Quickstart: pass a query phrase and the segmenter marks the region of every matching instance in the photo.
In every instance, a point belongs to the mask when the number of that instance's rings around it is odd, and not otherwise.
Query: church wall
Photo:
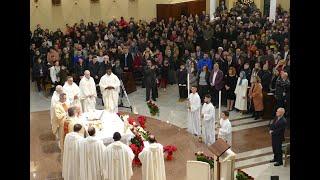
[[[36,3],[35,5],[34,0],[30,0],[30,28],[33,30],[37,24],[41,24],[43,28],[48,28],[51,30],[55,30],[59,27],[64,28],[66,23],[73,24],[83,18],[85,22],[91,21],[96,22],[103,20],[107,22],[111,20],[113,16],[119,18],[122,16],[127,19],[131,17],[135,17],[135,19],[139,19],[150,20],[156,17],[156,4],[161,3],[169,3],[169,0],[102,0],[98,3],[91,3],[90,0],[77,0],[77,4],[75,4],[76,0],[61,0],[61,6],[53,6],[50,0],[42,0],[37,2],[38,8],[36,8]]]
[[[135,17],[135,19],[151,20],[151,19],[156,17],[156,4],[165,4],[191,1],[193,0],[101,0],[97,3],[91,3],[90,0],[61,0],[61,6],[53,6],[51,0],[39,0],[37,4],[37,9],[34,0],[30,0],[30,27],[32,31],[37,24],[41,24],[43,28],[48,28],[51,30],[55,30],[59,27],[63,29],[67,23],[72,24],[79,21],[84,18],[85,22],[91,21],[96,22],[103,20],[107,22],[111,20],[112,16],[118,17],[119,19],[121,15],[127,19],[130,17]],[[286,10],[288,10],[290,6],[290,0],[278,0],[278,3]],[[263,4],[264,0],[254,0],[259,9],[263,9]],[[234,0],[226,0],[226,4],[229,10],[235,0]],[[209,12],[209,4],[210,0],[206,0],[206,11]],[[217,5],[219,4],[219,0],[216,0]]]

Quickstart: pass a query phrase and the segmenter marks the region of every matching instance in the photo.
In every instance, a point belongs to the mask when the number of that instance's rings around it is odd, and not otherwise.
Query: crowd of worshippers
[[[64,139],[64,144],[61,148],[62,154],[62,177],[66,180],[99,180],[103,179],[118,180],[118,179],[129,180],[133,174],[132,163],[135,156],[132,150],[127,144],[122,142],[123,139],[118,131],[113,134],[113,142],[109,144],[105,145],[102,139],[97,136],[98,132],[94,127],[90,126],[86,129],[79,119],[80,114],[76,106],[68,107],[65,123],[67,124],[67,130],[60,139]],[[148,141],[144,142],[144,147],[138,156],[142,164],[142,175],[143,179],[147,179],[151,177],[156,177],[160,180],[166,180],[165,171],[163,147],[159,142],[158,144],[154,135],[150,135]]]
[[[47,29],[43,30],[39,24],[34,31],[30,32],[31,44],[30,63],[33,68],[33,80],[37,83],[39,92],[48,81],[54,86],[65,83],[67,76],[72,76],[77,85],[84,74],[84,70],[89,70],[96,84],[105,73],[105,69],[110,64],[113,68],[113,73],[121,79],[123,72],[131,72],[136,81],[142,78],[142,87],[146,89],[146,100],[156,100],[158,96],[158,89],[166,90],[167,85],[179,85],[179,96],[181,100],[187,98],[187,77],[189,73],[190,87],[197,86],[202,102],[206,94],[211,94],[214,106],[218,107],[219,91],[222,91],[222,104],[227,106],[227,111],[237,110],[244,112],[255,112],[256,119],[260,117],[263,110],[263,97],[268,93],[273,93],[276,100],[276,108],[285,107],[288,113],[290,77],[290,52],[289,48],[290,16],[289,12],[277,8],[276,20],[271,20],[258,9],[254,3],[248,4],[238,2],[229,11],[223,4],[219,5],[214,15],[214,20],[210,20],[209,15],[204,12],[198,15],[181,16],[177,19],[173,18],[158,20],[154,19],[148,22],[142,20],[136,21],[131,17],[128,22],[122,17],[118,21],[115,17],[108,23],[101,21],[97,24],[90,22],[86,25],[83,20],[73,25],[66,24],[64,33],[59,28],[54,32]]]

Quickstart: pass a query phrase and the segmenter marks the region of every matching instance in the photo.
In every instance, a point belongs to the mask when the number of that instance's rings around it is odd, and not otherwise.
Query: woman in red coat
[[[262,88],[261,79],[257,76],[256,75],[253,79],[253,81],[250,89],[249,94],[250,99],[252,99],[254,107],[254,114],[255,120],[259,119],[263,110],[263,97]]]

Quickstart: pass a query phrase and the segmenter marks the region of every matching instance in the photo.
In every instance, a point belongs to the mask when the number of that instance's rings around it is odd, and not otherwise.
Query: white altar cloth
[[[92,110],[94,111],[87,112],[82,114],[80,118],[83,122],[85,126],[86,131],[92,121],[88,120],[91,119],[100,119],[102,122],[102,130],[96,129],[96,137],[102,140],[103,140],[104,144],[107,145],[113,142],[113,135],[115,132],[119,132],[122,136],[121,141],[127,144],[129,144],[130,140],[134,137],[134,135],[129,128],[124,133],[124,123],[119,116],[115,113],[111,113],[104,110]]]

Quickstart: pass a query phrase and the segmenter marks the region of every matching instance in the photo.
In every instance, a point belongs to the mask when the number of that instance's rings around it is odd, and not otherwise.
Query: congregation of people
[[[32,79],[36,82],[38,91],[44,91],[48,83],[53,94],[50,109],[52,132],[58,137],[60,147],[63,152],[63,179],[117,179],[121,176],[126,176],[128,180],[132,175],[132,161],[134,157],[131,149],[120,141],[121,137],[120,133],[115,133],[113,138],[115,142],[105,147],[102,141],[94,138],[95,128],[89,127],[86,131],[78,116],[83,112],[87,112],[96,107],[96,98],[101,97],[106,110],[117,113],[121,81],[125,72],[131,73],[136,81],[142,80],[142,87],[146,89],[146,101],[151,100],[155,101],[160,98],[158,90],[166,91],[168,86],[178,86],[180,102],[188,99],[188,131],[195,136],[204,136],[204,143],[211,146],[216,140],[215,126],[218,126],[218,137],[223,139],[232,146],[232,131],[229,116],[229,111],[238,111],[244,114],[251,112],[256,121],[262,117],[266,105],[265,98],[271,95],[275,98],[274,116],[278,116],[277,111],[280,107],[284,117],[289,118],[290,105],[290,52],[289,48],[290,14],[278,7],[275,21],[268,20],[254,4],[238,3],[228,11],[222,2],[214,14],[214,20],[210,20],[209,15],[204,12],[199,15],[182,16],[178,19],[172,18],[161,20],[154,19],[148,22],[131,18],[128,22],[122,17],[118,20],[114,17],[108,24],[101,20],[98,24],[90,22],[86,25],[83,20],[73,25],[66,24],[64,33],[59,27],[55,32],[42,29],[40,24],[30,35],[31,43],[30,63],[32,70]],[[148,161],[153,162],[152,158],[160,158],[159,154],[155,155],[151,158],[144,153],[160,153],[162,146],[152,137],[149,141],[151,146],[143,150],[139,156],[143,166]],[[221,104],[228,108],[220,114],[220,121],[215,120],[215,110],[219,105],[219,95],[221,91]],[[155,162],[164,169],[163,159]],[[274,161],[280,161],[278,150]],[[152,172],[164,177],[163,172]],[[203,118],[203,133],[200,125]],[[187,86],[192,87],[189,93]]]
[[[186,16],[182,15],[180,19],[171,18],[157,21],[154,19],[148,23],[142,20],[136,21],[132,18],[127,22],[122,16],[119,21],[115,18],[107,24],[101,20],[98,24],[90,22],[86,25],[83,20],[71,26],[67,24],[64,32],[59,28],[54,32],[47,29],[43,30],[39,24],[31,35],[31,44],[30,63],[32,67],[33,80],[37,83],[38,90],[42,91],[46,83],[51,83],[53,92],[56,85],[64,85],[68,76],[72,76],[77,86],[84,75],[85,70],[89,70],[96,86],[105,74],[108,66],[112,66],[112,72],[121,80],[124,72],[131,72],[135,80],[142,79],[142,87],[146,89],[146,101],[151,100],[155,101],[159,96],[158,89],[162,88],[165,92],[168,85],[177,85],[179,89],[179,97],[182,102],[188,97],[187,86],[187,77],[189,73],[189,86],[197,86],[203,104],[205,94],[211,94],[214,107],[218,108],[219,90],[222,94],[221,103],[227,106],[228,111],[236,110],[245,113],[252,113],[257,120],[263,115],[264,99],[268,93],[273,93],[276,103],[274,114],[278,107],[284,107],[287,111],[286,116],[289,115],[290,57],[289,42],[290,14],[278,7],[276,21],[269,21],[254,4],[246,4],[237,2],[234,7],[228,10],[219,6],[214,15],[214,20],[210,22],[209,15],[205,14]],[[97,87],[97,96],[102,97],[102,90]]]

